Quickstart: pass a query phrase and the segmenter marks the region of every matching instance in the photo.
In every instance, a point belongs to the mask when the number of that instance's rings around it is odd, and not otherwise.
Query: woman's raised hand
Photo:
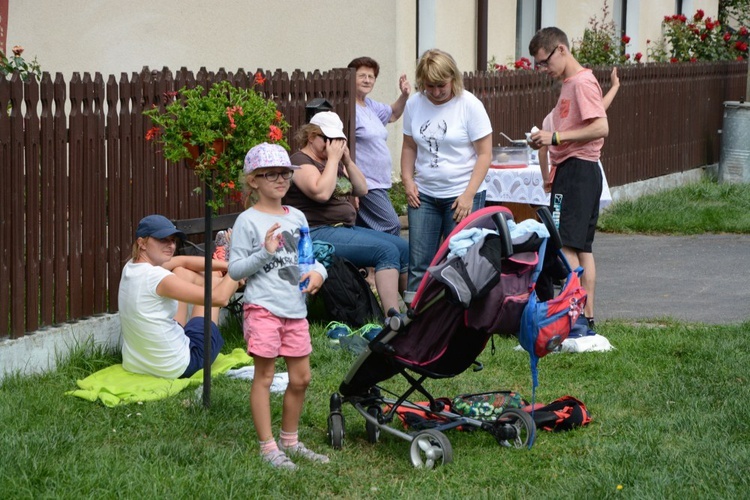
[[[406,74],[402,74],[399,79],[399,88],[402,94],[403,95],[408,97],[411,92],[411,86],[407,78]]]

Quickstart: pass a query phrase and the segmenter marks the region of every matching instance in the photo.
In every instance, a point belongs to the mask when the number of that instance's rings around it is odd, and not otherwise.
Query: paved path
[[[597,272],[595,315],[597,320],[616,319],[649,319],[668,317],[683,321],[716,324],[736,323],[750,320],[750,235],[649,236],[597,233],[594,244]]]

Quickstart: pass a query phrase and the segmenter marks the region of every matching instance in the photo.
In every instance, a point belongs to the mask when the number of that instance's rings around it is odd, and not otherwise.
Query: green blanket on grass
[[[80,389],[66,392],[65,394],[79,397],[93,402],[100,399],[104,405],[109,407],[136,402],[160,400],[178,393],[187,387],[200,385],[203,380],[203,370],[199,370],[190,378],[170,380],[148,375],[138,374],[125,371],[120,363],[98,371],[81,380],[77,380],[77,384]],[[236,348],[229,354],[219,354],[217,358],[212,365],[211,372],[212,377],[226,372],[234,367],[252,364],[252,359],[242,348]]]

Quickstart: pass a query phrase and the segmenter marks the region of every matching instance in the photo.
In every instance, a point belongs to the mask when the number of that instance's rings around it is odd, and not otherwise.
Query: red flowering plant
[[[532,63],[530,59],[526,57],[522,57],[505,65],[497,63],[495,56],[493,56],[488,63],[487,71],[490,72],[506,71],[511,70],[534,70]]]
[[[187,160],[201,180],[208,183],[214,194],[214,199],[208,204],[215,210],[223,206],[226,199],[240,199],[244,158],[249,149],[262,142],[277,143],[288,149],[283,137],[289,126],[273,101],[265,98],[252,88],[247,89],[236,87],[226,80],[214,84],[207,92],[200,86],[191,89],[183,88],[176,92],[167,92],[164,97],[166,104],[163,109],[156,106],[144,112],[151,120],[153,126],[146,132],[146,139],[155,143],[160,149],[165,159],[174,163]],[[259,72],[255,77],[255,84],[262,84],[265,80]]]
[[[595,16],[589,19],[589,26],[585,28],[582,39],[574,39],[571,51],[573,55],[579,63],[590,66],[623,64],[630,61],[630,55],[624,51],[630,42],[630,37],[624,33],[621,37],[610,12],[608,2],[604,1],[601,20]],[[640,62],[641,56],[636,56],[636,62]]]
[[[748,58],[748,30],[744,25],[735,30],[725,26],[717,19],[706,17],[704,11],[700,9],[690,18],[682,14],[678,14],[664,17],[662,24],[664,43],[667,49],[662,52],[663,61],[667,59],[671,62],[686,62],[732,60],[742,60]]]

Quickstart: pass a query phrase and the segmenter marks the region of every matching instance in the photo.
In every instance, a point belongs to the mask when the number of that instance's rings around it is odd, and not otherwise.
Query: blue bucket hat
[[[160,239],[165,238],[169,236],[176,235],[184,240],[186,237],[185,233],[176,228],[176,226],[168,219],[161,215],[155,214],[144,217],[139,223],[136,232],[136,237],[152,237]]]

